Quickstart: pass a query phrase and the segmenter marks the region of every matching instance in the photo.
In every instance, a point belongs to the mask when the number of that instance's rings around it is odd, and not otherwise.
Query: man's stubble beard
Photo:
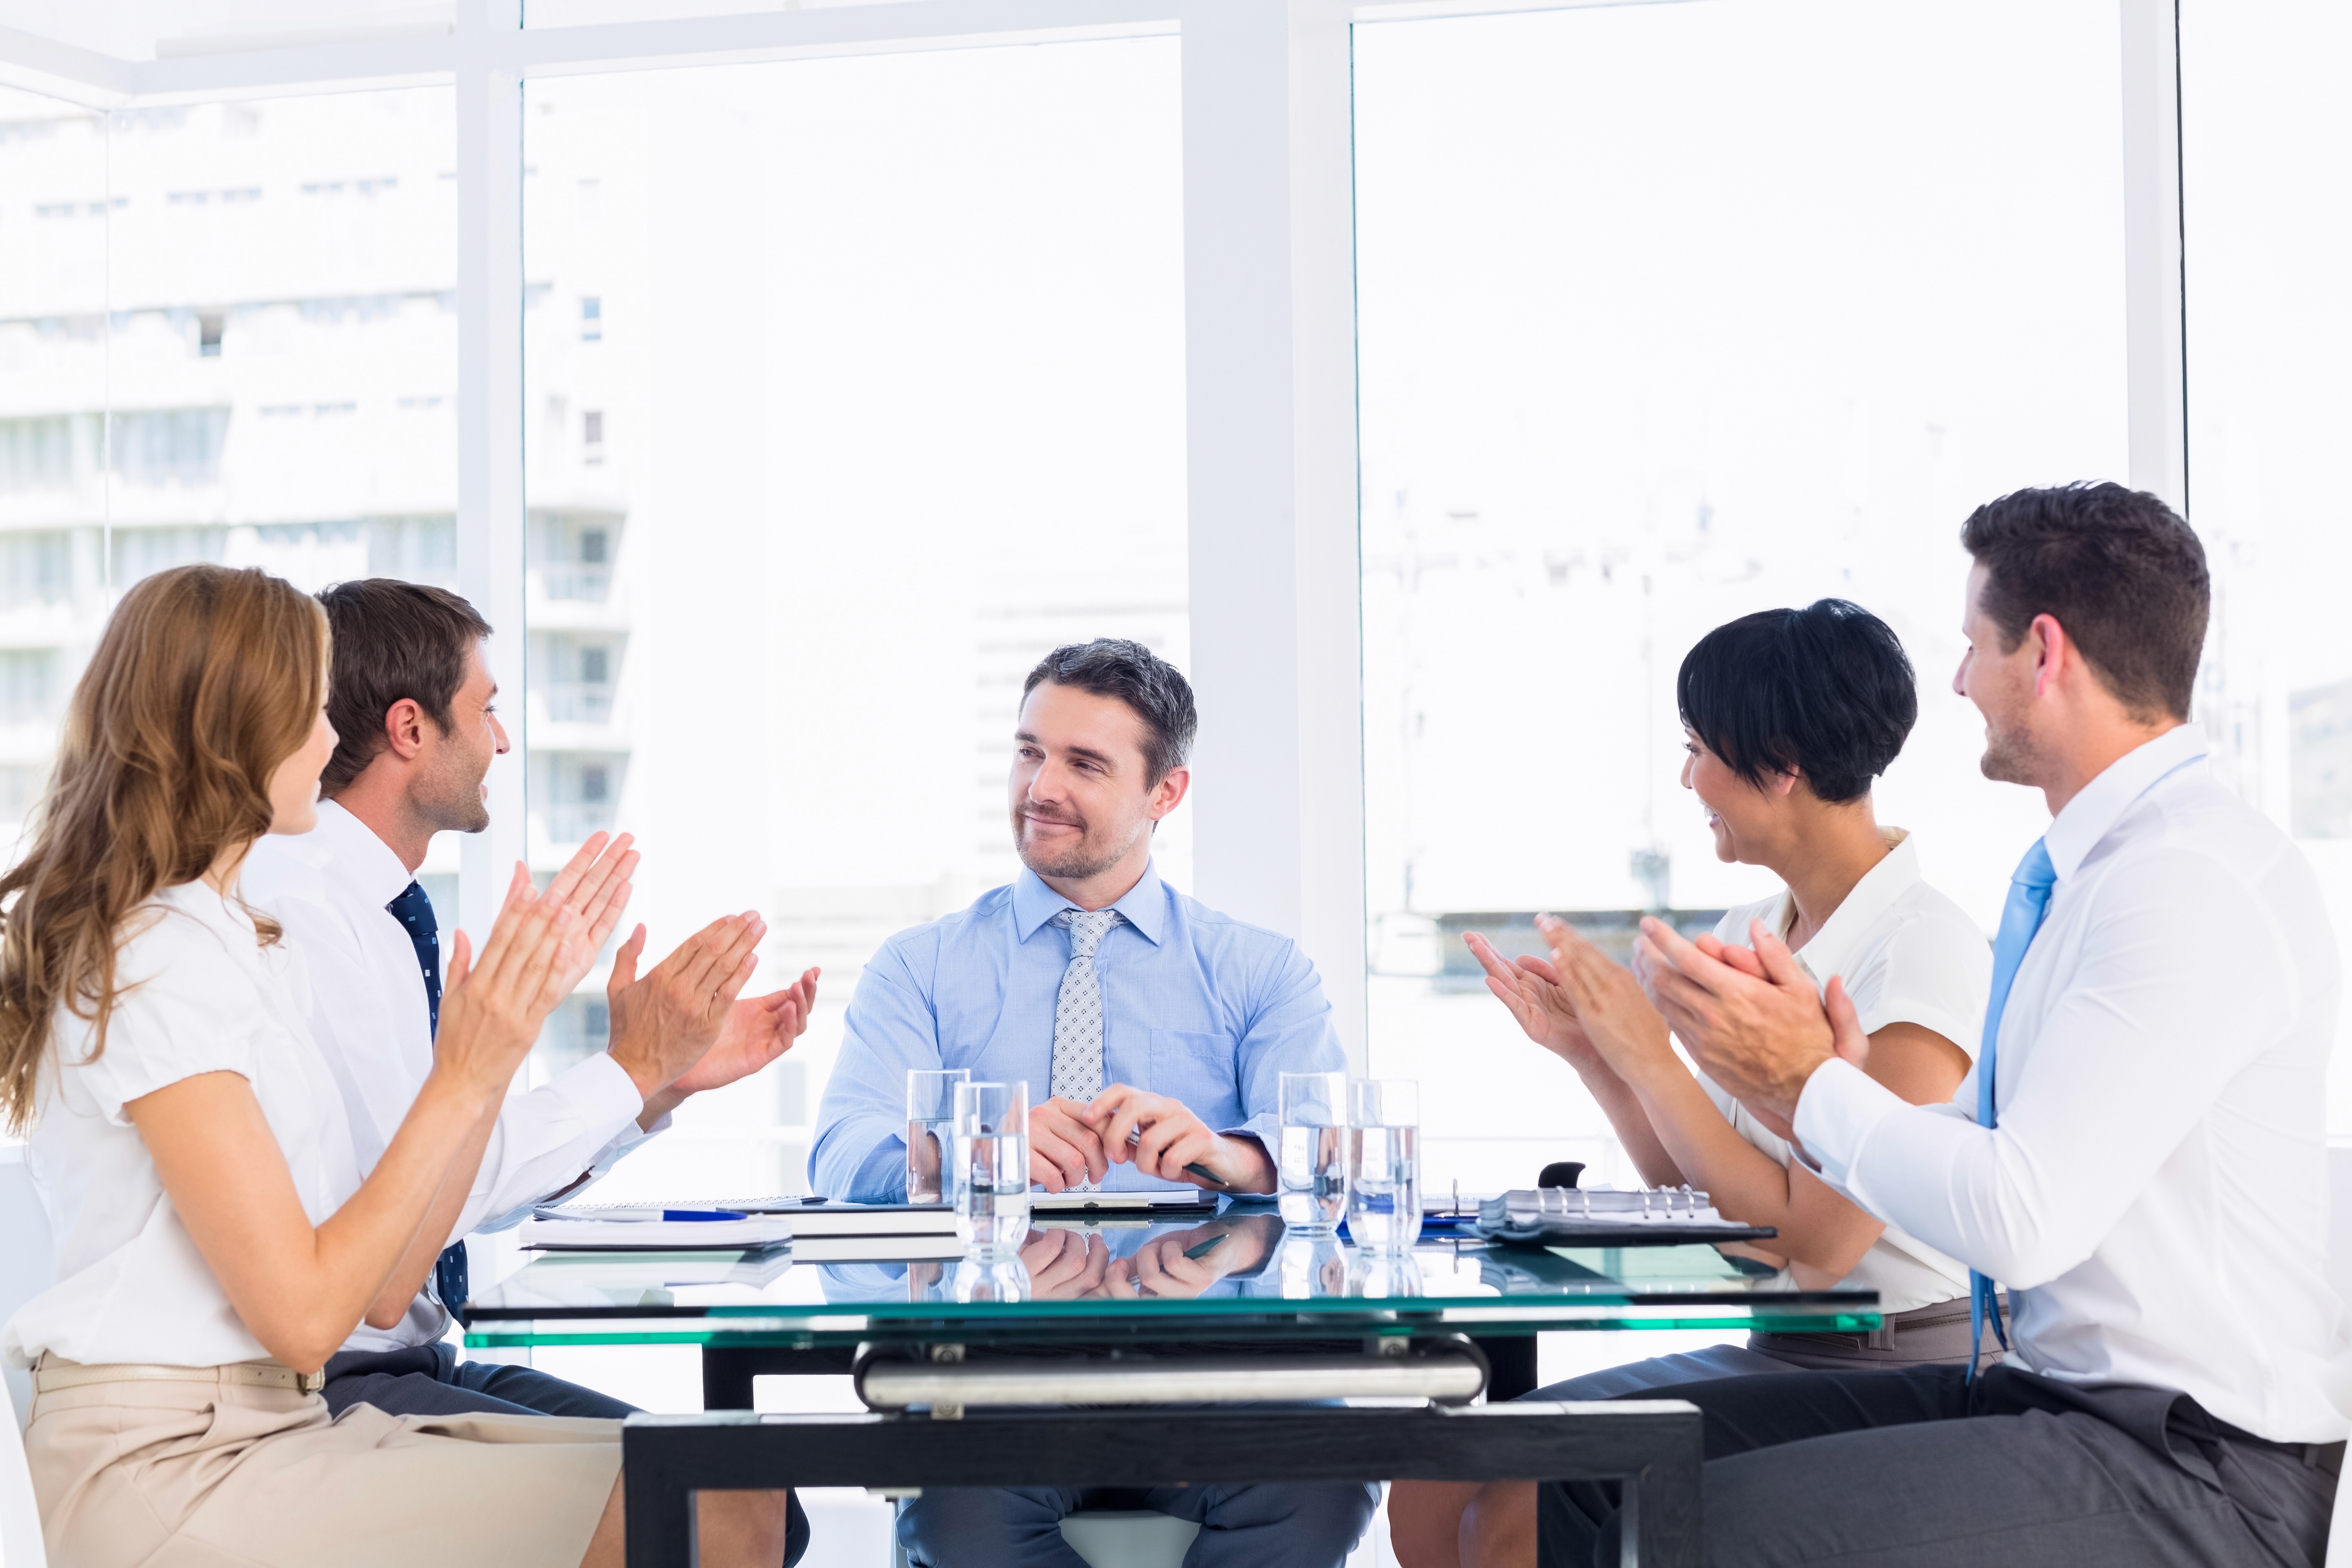
[[[1132,844],[1108,853],[1095,843],[1090,830],[1080,823],[1080,837],[1057,858],[1048,858],[1030,843],[1026,831],[1027,816],[1016,808],[1012,815],[1016,854],[1034,874],[1073,881],[1084,881],[1117,866]]]
[[[436,831],[454,831],[470,834],[483,832],[489,825],[489,815],[481,791],[488,769],[487,758],[477,767],[474,761],[452,750],[443,751],[443,764],[424,784],[415,796],[424,815]]]
[[[2034,786],[2042,781],[2043,752],[2021,719],[2021,706],[1999,714],[1986,713],[1986,748],[1980,762],[1981,772],[1989,780]]]

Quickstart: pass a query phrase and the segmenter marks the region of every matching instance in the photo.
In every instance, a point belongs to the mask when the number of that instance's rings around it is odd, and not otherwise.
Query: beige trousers
[[[478,1415],[451,1417],[394,1416],[358,1405],[333,1420],[319,1394],[222,1383],[114,1381],[38,1393],[24,1440],[52,1568],[577,1568],[604,1508],[622,1464],[619,1422]]]

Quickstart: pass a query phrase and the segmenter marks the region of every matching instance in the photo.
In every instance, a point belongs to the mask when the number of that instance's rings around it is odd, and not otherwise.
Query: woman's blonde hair
[[[94,1023],[91,1059],[103,1050],[108,1022],[119,996],[115,966],[126,921],[161,889],[200,879],[227,848],[254,842],[271,826],[270,775],[309,739],[323,703],[329,664],[328,623],[315,601],[265,571],[195,564],[155,574],[131,587],[112,614],[70,700],[54,773],[29,825],[30,851],[0,879],[0,1112],[19,1131],[33,1117],[41,1058],[52,1040],[59,1005]],[[276,923],[257,918],[265,943],[279,936]]]

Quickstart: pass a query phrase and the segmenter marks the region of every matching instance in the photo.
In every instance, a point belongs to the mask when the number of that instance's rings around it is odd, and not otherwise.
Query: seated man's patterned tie
[[[1122,918],[1116,910],[1080,911],[1070,908],[1054,917],[1054,922],[1070,932],[1073,952],[1059,988],[1050,1073],[1051,1095],[1084,1106],[1098,1096],[1104,1088],[1104,1005],[1094,955],[1105,933]],[[1097,1191],[1099,1184],[1089,1176],[1074,1190]]]

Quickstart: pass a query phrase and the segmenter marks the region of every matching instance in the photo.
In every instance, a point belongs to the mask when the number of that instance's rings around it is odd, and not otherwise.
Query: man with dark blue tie
[[[334,638],[329,710],[340,739],[322,782],[318,826],[307,836],[274,838],[247,859],[246,895],[279,920],[311,978],[313,1031],[341,1089],[363,1170],[379,1158],[429,1071],[438,1019],[443,957],[435,908],[415,876],[435,834],[487,827],[487,769],[509,746],[481,644],[491,629],[462,597],[430,586],[379,578],[339,584],[320,595]],[[620,1418],[633,1406],[528,1368],[458,1360],[444,1337],[467,1290],[464,1237],[586,1184],[637,1143],[663,1130],[683,1100],[758,1071],[786,1051],[805,1026],[817,972],[769,996],[740,1000],[765,924],[750,912],[716,921],[641,978],[635,972],[646,935],[640,925],[614,954],[609,988],[611,1045],[527,1093],[511,1096],[477,1137],[470,1181],[454,1180],[425,1224],[452,1237],[425,1290],[394,1320],[365,1322],[328,1365],[324,1394],[331,1409],[362,1402],[399,1415],[492,1413]],[[627,837],[589,839],[567,869],[572,903],[600,950],[622,914],[637,859]],[[795,1501],[791,1524],[793,1559],[805,1545],[808,1529]]]
[[[2315,1564],[2324,1556],[2347,1423],[2329,1392],[2347,1387],[2343,1310],[2323,1273],[2328,1190],[2323,1106],[2338,996],[2337,952],[2316,877],[2284,833],[2214,776],[2189,712],[2207,623],[2209,575],[2196,534],[2158,498],[2107,484],[2021,491],[1979,508],[1961,532],[1972,562],[1962,627],[1969,647],[1953,684],[1986,718],[1985,774],[2042,790],[2053,821],[2017,866],[1998,931],[1992,994],[1977,1066],[1948,1105],[1910,1106],[1859,1070],[1868,1048],[1840,984],[1823,1000],[1769,930],[1755,928],[1753,951],[1685,941],[1658,921],[1645,921],[1636,965],[1701,1068],[1793,1142],[1813,1169],[1864,1207],[1972,1267],[1979,1332],[1998,1332],[1993,1292],[2005,1288],[2013,1310],[2001,1364],[1733,1379],[1676,1387],[1707,1416],[1704,1559],[1710,1563],[1946,1564]],[[1574,1545],[1566,1562],[1617,1561],[1618,1520],[1597,1487],[1547,1487],[1542,1506]],[[1533,1545],[1487,1520],[1469,1560],[1526,1562]]]

